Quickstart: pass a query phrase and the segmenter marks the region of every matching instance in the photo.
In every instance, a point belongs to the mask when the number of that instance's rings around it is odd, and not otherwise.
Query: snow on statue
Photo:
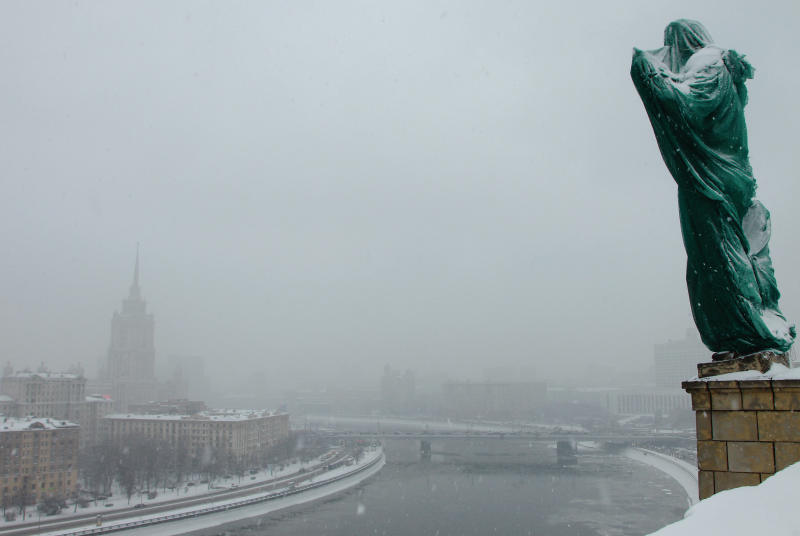
[[[631,75],[651,122],[664,162],[677,183],[681,229],[687,256],[687,284],[694,320],[704,343],[722,359],[768,351],[786,353],[794,342],[795,328],[787,323],[778,306],[779,293],[769,254],[770,214],[755,197],[756,183],[749,163],[747,135],[743,110],[747,100],[746,80],[753,77],[753,69],[741,54],[715,46],[708,32],[700,22],[681,19],[669,24],[665,30],[664,47],[650,51],[634,50]]]

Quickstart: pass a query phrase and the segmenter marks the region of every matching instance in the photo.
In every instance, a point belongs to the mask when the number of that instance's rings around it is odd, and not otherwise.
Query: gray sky
[[[719,2],[425,2],[3,2],[0,6],[0,236],[5,254],[0,267],[0,357],[19,366],[44,360],[56,369],[81,360],[91,370],[108,345],[110,316],[128,290],[136,242],[142,242],[142,288],[156,319],[157,360],[171,354],[203,355],[215,380],[262,369],[270,379],[338,377],[354,372],[376,382],[384,363],[425,373],[447,370],[457,377],[479,377],[485,366],[533,366],[546,377],[597,362],[617,368],[649,366],[653,343],[680,337],[692,323],[686,295],[675,185],[660,157],[652,131],[629,76],[631,47],[660,47],[664,25],[680,17],[701,19],[719,45],[745,53],[756,68],[747,110],[751,156],[761,199],[773,214],[772,254],[786,316],[800,318],[798,175],[797,162],[800,72],[795,58],[800,2]]]

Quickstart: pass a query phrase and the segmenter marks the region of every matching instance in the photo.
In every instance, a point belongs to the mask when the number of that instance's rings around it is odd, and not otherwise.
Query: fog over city
[[[648,119],[629,77],[631,48],[657,49],[668,21],[683,17],[701,20],[719,45],[744,53],[756,69],[746,110],[751,158],[760,199],[772,213],[773,235],[770,248],[787,319],[800,320],[800,275],[797,145],[799,71],[795,59],[800,2],[704,2],[676,0],[668,2],[429,2],[4,2],[0,7],[0,182],[0,232],[5,260],[0,265],[0,356],[18,368],[44,363],[57,371],[80,362],[92,376],[108,348],[110,318],[128,292],[139,242],[142,292],[155,319],[156,363],[174,355],[203,356],[208,377],[222,390],[258,376],[267,390],[305,384],[376,385],[385,364],[420,375],[479,380],[487,367],[526,368],[547,381],[572,373],[582,381],[608,381],[652,366],[654,344],[682,336],[693,325],[687,297],[675,183],[663,163]]]

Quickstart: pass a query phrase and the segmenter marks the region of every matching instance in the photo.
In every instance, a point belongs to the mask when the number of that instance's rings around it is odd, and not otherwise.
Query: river
[[[432,444],[432,458],[426,459],[419,454],[419,443],[407,440],[385,441],[387,464],[375,477],[350,491],[320,503],[300,507],[296,510],[249,519],[225,526],[192,533],[196,535],[257,536],[281,536],[426,535],[437,536],[456,535],[629,536],[646,534],[681,518],[688,505],[685,493],[675,481],[656,469],[616,455],[590,450],[580,450],[576,466],[558,467],[553,449],[546,444],[495,440],[477,441],[454,440]]]

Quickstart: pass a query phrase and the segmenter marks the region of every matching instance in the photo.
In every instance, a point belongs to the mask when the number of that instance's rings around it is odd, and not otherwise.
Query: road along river
[[[355,466],[343,466],[320,475],[311,481],[300,484],[291,484],[277,490],[224,500],[211,500],[200,507],[196,506],[172,510],[166,513],[150,514],[95,526],[87,525],[67,531],[61,530],[43,533],[47,536],[87,536],[125,530],[125,535],[173,535],[216,526],[293,507],[334,495],[359,484],[381,470],[386,461],[381,448],[365,451],[364,457]]]

